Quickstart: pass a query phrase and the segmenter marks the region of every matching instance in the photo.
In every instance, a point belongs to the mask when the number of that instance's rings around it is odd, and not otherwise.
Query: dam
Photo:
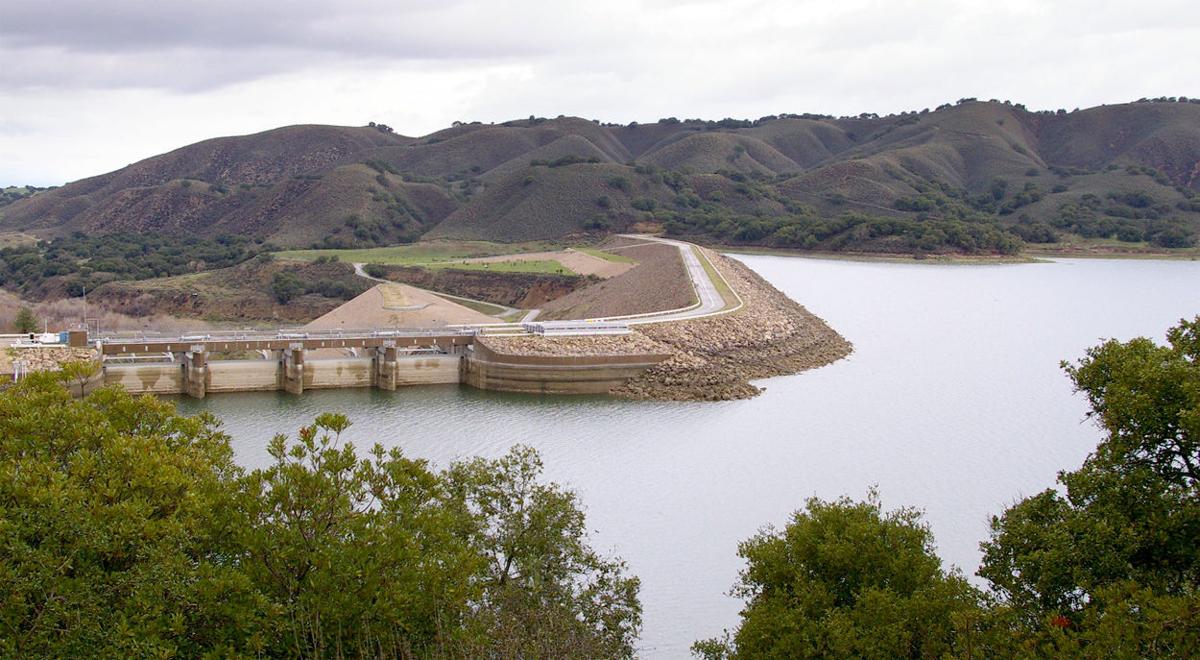
[[[660,353],[637,353],[545,356],[507,353],[486,347],[487,333],[478,329],[442,329],[433,330],[336,332],[324,333],[240,333],[222,336],[198,335],[175,337],[100,338],[95,344],[102,364],[94,384],[119,384],[131,393],[182,394],[201,399],[211,393],[281,390],[295,394],[318,389],[369,387],[391,390],[412,385],[463,384],[480,389],[528,393],[569,394],[602,394],[671,356]],[[594,334],[612,334],[611,326],[593,328]],[[488,330],[492,332],[521,332],[509,327]]]

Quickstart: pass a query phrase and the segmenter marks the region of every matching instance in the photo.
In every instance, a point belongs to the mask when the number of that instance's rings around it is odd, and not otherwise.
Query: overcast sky
[[[1200,3],[1195,0],[610,0],[440,0],[425,3],[406,0],[0,0],[0,184],[56,184],[104,172],[203,138],[247,133],[295,123],[362,124],[381,121],[408,135],[424,135],[458,120],[500,121],[527,116],[575,115],[614,122],[653,121],[661,117],[752,118],[780,112],[846,114],[920,109],[964,97],[1009,99],[1036,108],[1083,107],[1153,96],[1200,96]]]

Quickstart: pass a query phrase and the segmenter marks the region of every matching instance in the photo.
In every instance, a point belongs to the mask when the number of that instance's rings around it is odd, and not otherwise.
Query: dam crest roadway
[[[476,342],[478,337],[527,335],[569,337],[628,334],[632,325],[690,320],[737,311],[743,301],[713,265],[708,266],[735,300],[727,301],[705,267],[707,260],[698,247],[686,242],[640,235],[622,237],[676,246],[694,290],[695,303],[687,307],[642,314],[561,321],[456,325],[433,328],[337,330],[333,331],[294,330],[199,333],[174,336],[110,334],[94,340],[103,365],[100,375],[104,383],[120,383],[133,393],[184,394],[200,398],[211,392],[281,390],[298,394],[309,388],[374,387],[388,389],[417,384],[462,383],[486,389],[549,393],[601,393],[671,356],[664,354],[561,356],[499,355]],[[254,352],[267,359],[211,359],[213,354],[239,356]],[[317,357],[309,354],[341,351],[349,356]]]

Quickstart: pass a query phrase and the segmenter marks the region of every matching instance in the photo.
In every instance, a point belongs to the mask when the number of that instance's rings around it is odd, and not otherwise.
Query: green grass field
[[[586,247],[574,247],[573,250],[609,261],[619,263],[636,263],[635,260],[626,256],[604,251],[599,249]]]
[[[383,265],[434,265],[439,262],[529,252],[544,251],[558,249],[558,245],[546,242],[510,243],[499,243],[483,241],[463,241],[441,240],[394,246],[358,249],[325,249],[291,250],[276,253],[277,258],[311,261],[321,257],[336,257],[341,261],[352,263],[371,263]]]
[[[555,260],[527,260],[522,261],[478,262],[458,262],[450,261],[434,263],[417,264],[424,268],[433,269],[449,269],[481,271],[504,273],[528,273],[573,275],[577,273]]]

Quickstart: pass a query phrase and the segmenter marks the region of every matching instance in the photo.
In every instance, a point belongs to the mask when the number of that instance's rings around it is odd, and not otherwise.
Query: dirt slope
[[[392,327],[416,328],[425,327],[438,327],[457,324],[496,323],[496,319],[425,291],[402,284],[380,284],[309,323],[304,327],[317,330],[354,329]]]
[[[635,267],[622,274],[574,292],[544,304],[540,318],[549,320],[585,318],[644,313],[682,308],[695,303],[695,295],[677,249],[663,244],[640,244],[628,239],[615,239],[606,247],[638,261]]]

